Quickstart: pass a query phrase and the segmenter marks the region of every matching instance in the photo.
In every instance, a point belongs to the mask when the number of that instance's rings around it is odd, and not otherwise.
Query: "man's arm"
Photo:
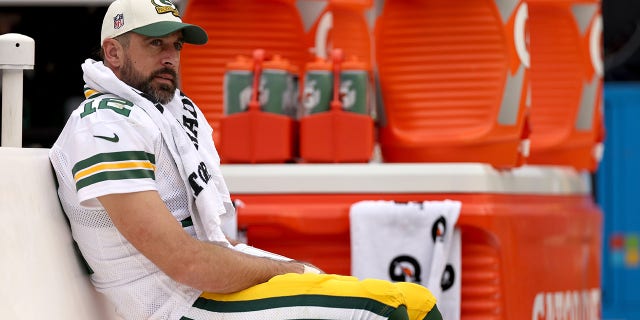
[[[265,282],[274,276],[287,273],[304,273],[304,266],[300,263],[279,261],[247,255],[219,245],[198,241],[185,232],[167,208],[156,191],[144,191],[132,193],[104,195],[98,198],[117,228],[127,240],[171,278],[179,282],[204,291],[215,293],[232,293]]]

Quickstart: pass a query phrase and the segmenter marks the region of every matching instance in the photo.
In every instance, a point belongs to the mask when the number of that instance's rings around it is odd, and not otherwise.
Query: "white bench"
[[[100,320],[117,318],[106,307],[101,295],[96,292],[90,282],[86,270],[74,250],[69,227],[57,197],[55,179],[48,157],[48,149],[28,149],[0,147],[0,319],[27,320],[45,319],[54,320]]]

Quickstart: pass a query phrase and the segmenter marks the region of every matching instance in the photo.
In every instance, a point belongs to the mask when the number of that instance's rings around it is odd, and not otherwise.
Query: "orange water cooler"
[[[457,226],[462,237],[461,320],[486,319],[501,320],[524,319],[600,319],[600,283],[601,213],[591,197],[589,186],[583,176],[569,168],[531,167],[527,166],[508,172],[495,170],[488,164],[299,164],[294,165],[226,165],[222,168],[233,197],[238,205],[238,225],[251,245],[312,263],[331,273],[350,274],[351,260],[349,211],[352,204],[364,200],[393,200],[398,202],[451,199],[461,201],[462,207]]]
[[[372,159],[376,136],[373,109],[372,63],[371,34],[365,11],[372,6],[373,0],[346,0],[304,1],[297,2],[306,22],[311,25],[307,33],[306,38],[309,49],[309,61],[305,64],[302,98],[302,111],[300,121],[300,161],[307,163],[366,163]]]
[[[602,156],[602,143],[604,139],[604,127],[602,106],[603,96],[602,25],[599,0],[528,0],[529,14],[528,22],[530,37],[529,49],[531,58],[531,152],[527,163],[538,164],[571,166],[579,170],[595,171]]]
[[[356,56],[367,65],[372,65],[372,35],[368,20],[368,10],[372,9],[373,0],[329,0],[325,1],[309,0],[301,0],[299,4],[316,5],[324,2],[324,8],[315,16],[309,14],[313,10],[301,8],[306,14],[307,18],[312,24],[307,33],[307,44],[311,48],[309,61],[313,61],[317,57],[329,59],[334,48],[342,49],[346,57]]]
[[[529,82],[529,62],[526,53],[526,4],[522,1],[503,1],[469,0],[464,2],[443,0],[424,0],[420,1],[385,1],[375,25],[375,48],[377,71],[380,131],[379,140],[383,157],[386,162],[478,162],[489,163],[499,168],[517,167],[525,162],[527,154],[527,98]]]
[[[219,147],[221,138],[220,121],[223,115],[224,79],[227,63],[234,61],[237,55],[251,56],[254,50],[263,49],[270,55],[277,54],[285,58],[300,71],[307,59],[307,49],[303,40],[305,36],[303,23],[294,0],[235,0],[231,1],[189,0],[183,13],[183,21],[204,27],[210,39],[206,45],[198,46],[185,46],[181,58],[181,85],[186,94],[196,101],[214,130],[214,140]]]

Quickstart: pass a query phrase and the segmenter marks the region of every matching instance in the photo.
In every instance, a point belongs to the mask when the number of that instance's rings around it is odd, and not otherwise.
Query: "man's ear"
[[[107,64],[113,67],[117,68],[121,66],[123,62],[124,53],[124,49],[122,45],[116,40],[111,38],[106,38],[103,43],[102,48],[104,55],[104,59]]]

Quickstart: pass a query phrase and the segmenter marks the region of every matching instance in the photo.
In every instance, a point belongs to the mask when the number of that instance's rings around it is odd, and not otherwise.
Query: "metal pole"
[[[23,69],[33,69],[35,58],[35,44],[32,38],[19,34],[11,33],[0,35],[0,69],[2,72],[2,131],[0,137],[0,146],[7,147],[22,147],[22,142],[23,86]]]
[[[22,105],[23,95],[23,70],[14,70],[4,69],[2,76],[2,125],[1,142],[3,147],[22,147],[22,119],[23,109]]]

